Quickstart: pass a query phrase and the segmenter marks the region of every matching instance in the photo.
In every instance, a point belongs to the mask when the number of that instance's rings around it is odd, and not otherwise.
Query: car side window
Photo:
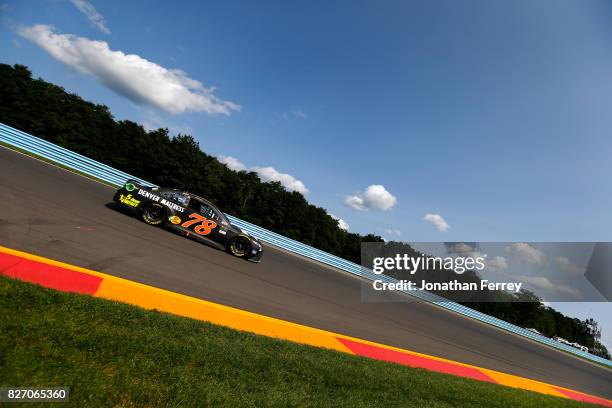
[[[216,219],[216,215],[214,209],[208,205],[204,203],[201,203],[200,212],[201,213],[207,218],[212,219]]]
[[[201,208],[202,203],[198,200],[194,198],[192,198],[189,200],[188,207],[194,210],[199,212]]]
[[[192,198],[189,202],[189,208],[190,208],[200,213],[209,219],[218,220],[219,216],[217,215],[215,210],[209,205],[196,199]]]
[[[212,208],[212,213],[211,218],[216,221],[218,222],[223,220],[223,219],[220,215],[217,210],[213,209]]]

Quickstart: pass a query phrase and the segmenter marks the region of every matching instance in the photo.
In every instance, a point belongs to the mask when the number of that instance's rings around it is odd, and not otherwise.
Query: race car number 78
[[[193,213],[188,216],[193,219],[186,221],[180,226],[187,228],[201,221],[201,224],[194,226],[194,232],[200,235],[207,235],[211,233],[213,229],[217,227],[217,223],[213,221],[208,219],[201,215],[196,213]]]

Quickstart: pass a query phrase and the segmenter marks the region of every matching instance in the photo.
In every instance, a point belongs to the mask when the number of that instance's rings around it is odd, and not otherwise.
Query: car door
[[[225,246],[225,241],[226,231],[224,227],[224,217],[222,217],[220,212],[215,206],[210,203],[206,201],[201,200],[200,213],[208,220],[210,220],[216,224],[212,229],[210,233],[205,237]]]
[[[226,247],[231,236],[228,232],[230,227],[230,224],[217,207],[210,205],[210,211],[208,215],[218,226],[212,230],[214,231],[211,234],[211,238],[220,244]]]
[[[188,204],[189,213],[184,217],[181,227],[187,232],[190,237],[214,244],[217,246],[224,248],[223,241],[220,237],[219,231],[220,227],[219,217],[215,208],[209,203],[197,197],[191,197]]]

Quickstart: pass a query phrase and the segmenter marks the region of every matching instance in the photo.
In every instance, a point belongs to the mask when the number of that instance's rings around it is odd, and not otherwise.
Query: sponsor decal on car
[[[181,223],[181,218],[177,216],[173,216],[169,217],[169,220],[172,224],[177,225]]]
[[[136,207],[140,204],[140,200],[136,200],[131,194],[126,195],[120,194],[119,199],[120,202],[127,205],[132,207]]]
[[[161,200],[161,197],[157,195],[142,189],[138,189],[138,194],[153,201],[158,202]]]
[[[153,201],[157,202],[179,212],[184,212],[185,209],[179,205],[163,198],[158,195],[152,193],[142,189],[138,189],[138,194]]]
[[[165,199],[161,199],[160,203],[176,211],[180,212],[184,212],[184,208],[175,203],[172,202]]]

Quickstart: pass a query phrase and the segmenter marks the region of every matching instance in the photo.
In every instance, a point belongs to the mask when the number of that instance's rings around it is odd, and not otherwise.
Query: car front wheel
[[[232,241],[229,247],[229,252],[233,255],[237,257],[242,257],[242,258],[246,257],[249,253],[251,249],[251,245],[248,239],[242,237],[238,237]]]

